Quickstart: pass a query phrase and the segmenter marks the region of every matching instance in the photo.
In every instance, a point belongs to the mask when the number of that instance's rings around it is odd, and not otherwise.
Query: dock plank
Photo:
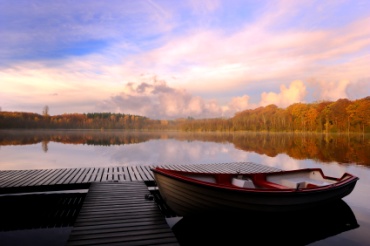
[[[140,168],[146,177],[146,181],[150,181],[154,179],[153,175],[150,169],[147,168],[149,167],[141,166],[137,168]]]
[[[71,180],[77,179],[78,179],[78,178],[80,174],[83,170],[83,168],[76,168],[73,173],[70,174],[67,178],[63,180],[64,181],[60,183],[63,184],[69,184],[73,181]]]
[[[17,176],[11,179],[2,186],[7,187],[15,187],[19,186],[19,180],[21,180],[23,181],[26,177],[27,179],[29,174],[32,174],[33,171],[31,170],[21,170],[23,171],[19,172]]]
[[[55,180],[64,175],[67,173],[68,173],[68,169],[55,169],[52,173],[39,183],[36,185],[51,185],[56,182],[55,181]]]
[[[108,170],[107,169],[109,168],[105,167],[103,169],[102,167],[101,177],[100,178],[101,182],[103,182],[107,181],[107,174]]]
[[[123,166],[124,172],[124,180],[126,181],[130,181],[128,168],[126,165],[124,168]]]
[[[68,179],[69,181],[75,174],[78,170],[78,168],[72,168],[74,169],[69,169],[66,175],[62,176],[58,179],[56,180],[55,184],[64,184],[68,183]]]
[[[69,177],[70,174],[75,171],[75,168],[70,168],[72,169],[67,169],[61,170],[61,173],[55,173],[57,174],[53,175],[53,180],[52,178],[48,184],[49,185],[59,184],[63,182],[60,181],[62,181]]]
[[[147,178],[145,174],[141,168],[139,167],[141,166],[135,166],[133,167],[135,171],[135,172],[137,175],[137,176],[141,178],[141,180],[147,181]]]
[[[95,183],[96,181],[99,182],[104,181],[102,178],[104,172],[104,168],[98,168],[98,171],[95,178]]]
[[[153,245],[157,244],[170,245],[179,245],[175,236],[154,201],[145,199],[145,194],[149,194],[148,188],[143,181],[136,181],[135,182],[113,183],[108,182],[102,183],[92,183],[73,229],[68,240],[67,245],[95,245],[99,244],[104,245]]]
[[[80,168],[78,172],[76,173],[74,177],[67,181],[67,182],[72,184],[77,183],[78,179],[79,181],[82,174],[83,175],[87,170],[87,168]]]
[[[89,173],[88,172],[85,178],[84,178],[82,182],[95,182],[95,178],[98,171],[98,168],[94,167]]]
[[[92,168],[84,168],[83,172],[81,174],[77,180],[73,180],[72,182],[81,183],[85,183],[84,181],[87,176],[88,176],[91,171],[92,173]]]
[[[137,179],[134,171],[132,166],[128,166],[128,172],[130,180],[131,181],[136,181],[139,179]]]
[[[23,170],[15,170],[11,173],[8,173],[8,175],[0,180],[0,186],[2,187],[6,187],[6,185],[14,180],[15,180],[20,176],[21,176],[23,172],[21,171]]]
[[[25,182],[20,182],[20,186],[31,186],[35,184],[39,183],[51,174],[51,173],[56,170],[50,169],[46,169],[39,171],[40,170],[35,170],[38,172],[34,174],[36,175],[30,175],[28,179],[25,180]]]

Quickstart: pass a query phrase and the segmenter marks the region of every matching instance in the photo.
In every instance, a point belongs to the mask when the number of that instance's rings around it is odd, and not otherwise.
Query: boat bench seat
[[[255,188],[255,186],[252,180],[248,179],[233,178],[232,181],[232,185],[243,188]]]
[[[257,180],[254,180],[255,185],[265,188],[282,189],[288,189],[289,187],[275,183],[267,181],[268,180],[259,179],[255,179]]]
[[[316,180],[308,178],[298,178],[296,179],[285,179],[281,180],[282,185],[286,186],[290,188],[313,188],[315,187],[328,185],[330,184],[324,181]]]

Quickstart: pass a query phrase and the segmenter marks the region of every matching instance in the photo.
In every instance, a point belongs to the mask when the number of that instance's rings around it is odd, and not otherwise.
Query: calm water
[[[249,224],[244,226],[242,231],[229,225],[232,221],[213,220],[201,221],[189,221],[183,220],[173,227],[185,246],[195,244],[185,232],[193,232],[197,228],[198,241],[208,242],[213,235],[212,231],[222,230],[224,237],[229,236],[236,240],[240,237],[240,242],[245,242],[247,231],[253,236],[262,228],[276,237],[281,234],[293,232],[303,240],[294,242],[295,245],[309,244],[314,245],[370,245],[370,238],[367,234],[370,230],[370,135],[337,135],[303,134],[211,133],[142,132],[102,131],[0,131],[0,170],[10,170],[56,168],[120,166],[158,164],[196,164],[242,162],[253,162],[286,170],[309,167],[321,167],[326,175],[340,176],[345,172],[352,173],[360,178],[354,191],[340,203],[332,205],[337,209],[328,208],[318,211],[311,211],[311,216],[295,215],[282,215],[285,217],[265,218],[261,215],[257,218],[249,218]],[[260,220],[269,221],[269,226],[258,224]],[[288,245],[290,235],[282,238]],[[213,229],[207,231],[203,228]],[[217,229],[211,227],[217,225]]]

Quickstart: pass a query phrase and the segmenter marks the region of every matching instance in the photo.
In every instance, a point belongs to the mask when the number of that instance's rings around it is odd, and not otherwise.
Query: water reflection
[[[195,141],[219,143],[230,143],[237,149],[248,152],[252,152],[262,155],[273,157],[283,153],[292,158],[300,160],[307,159],[324,162],[353,163],[363,165],[370,165],[370,136],[359,134],[350,135],[342,134],[334,134],[330,135],[324,134],[298,134],[284,133],[280,134],[258,133],[196,133],[174,132],[149,132],[127,131],[70,131],[56,131],[47,130],[43,131],[0,131],[0,146],[17,145],[26,145],[42,143],[42,151],[48,152],[48,143],[52,142],[68,144],[79,144],[91,146],[111,146],[128,145],[146,142],[152,140],[171,140],[191,142]]]
[[[42,148],[45,153],[48,151],[48,145],[49,141],[45,140],[42,140]]]
[[[339,201],[319,208],[307,210],[300,212],[274,213],[253,213],[238,217],[229,218],[216,216],[212,217],[183,218],[172,227],[181,245],[219,245],[227,239],[227,245],[248,245],[258,242],[258,245],[305,245],[360,227],[355,216],[351,209],[343,200]]]
[[[245,162],[249,161],[285,170],[310,167],[321,167],[326,175],[340,177],[345,171],[360,177],[359,183],[351,194],[343,199],[353,208],[360,226],[357,230],[350,230],[357,224],[351,219],[351,213],[347,210],[330,213],[334,210],[328,209],[327,214],[320,212],[307,215],[302,214],[278,216],[253,215],[249,218],[237,218],[242,224],[241,228],[234,224],[236,218],[223,220],[213,219],[190,222],[184,220],[179,223],[178,227],[188,228],[190,239],[184,239],[186,243],[197,234],[203,235],[203,240],[212,241],[220,234],[229,233],[231,241],[239,240],[244,244],[248,244],[248,238],[256,238],[260,231],[269,231],[257,240],[269,240],[269,233],[281,241],[290,239],[294,233],[308,240],[318,240],[319,236],[328,236],[330,230],[341,231],[349,229],[351,234],[343,233],[325,240],[341,240],[343,234],[350,240],[369,242],[368,236],[370,216],[369,204],[370,198],[370,150],[370,135],[364,135],[279,134],[245,133],[205,133],[159,132],[92,131],[62,130],[52,131],[6,131],[0,130],[0,170],[18,170],[93,167],[124,166],[156,164],[164,165]],[[306,220],[310,221],[308,225],[301,222]],[[211,226],[220,224],[220,229]],[[203,230],[208,226],[214,230]],[[348,218],[348,224],[341,220]],[[320,234],[320,227],[326,235]],[[335,224],[342,225],[339,229]],[[350,214],[345,216],[339,213]]]

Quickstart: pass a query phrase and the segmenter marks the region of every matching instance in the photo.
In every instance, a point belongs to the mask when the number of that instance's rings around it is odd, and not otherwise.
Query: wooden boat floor
[[[109,182],[103,183],[92,183],[86,197],[83,205],[75,223],[67,243],[68,246],[77,245],[179,245],[177,239],[156,204],[154,200],[145,199],[145,195],[150,194],[147,185],[141,181],[136,182],[114,183]]]

